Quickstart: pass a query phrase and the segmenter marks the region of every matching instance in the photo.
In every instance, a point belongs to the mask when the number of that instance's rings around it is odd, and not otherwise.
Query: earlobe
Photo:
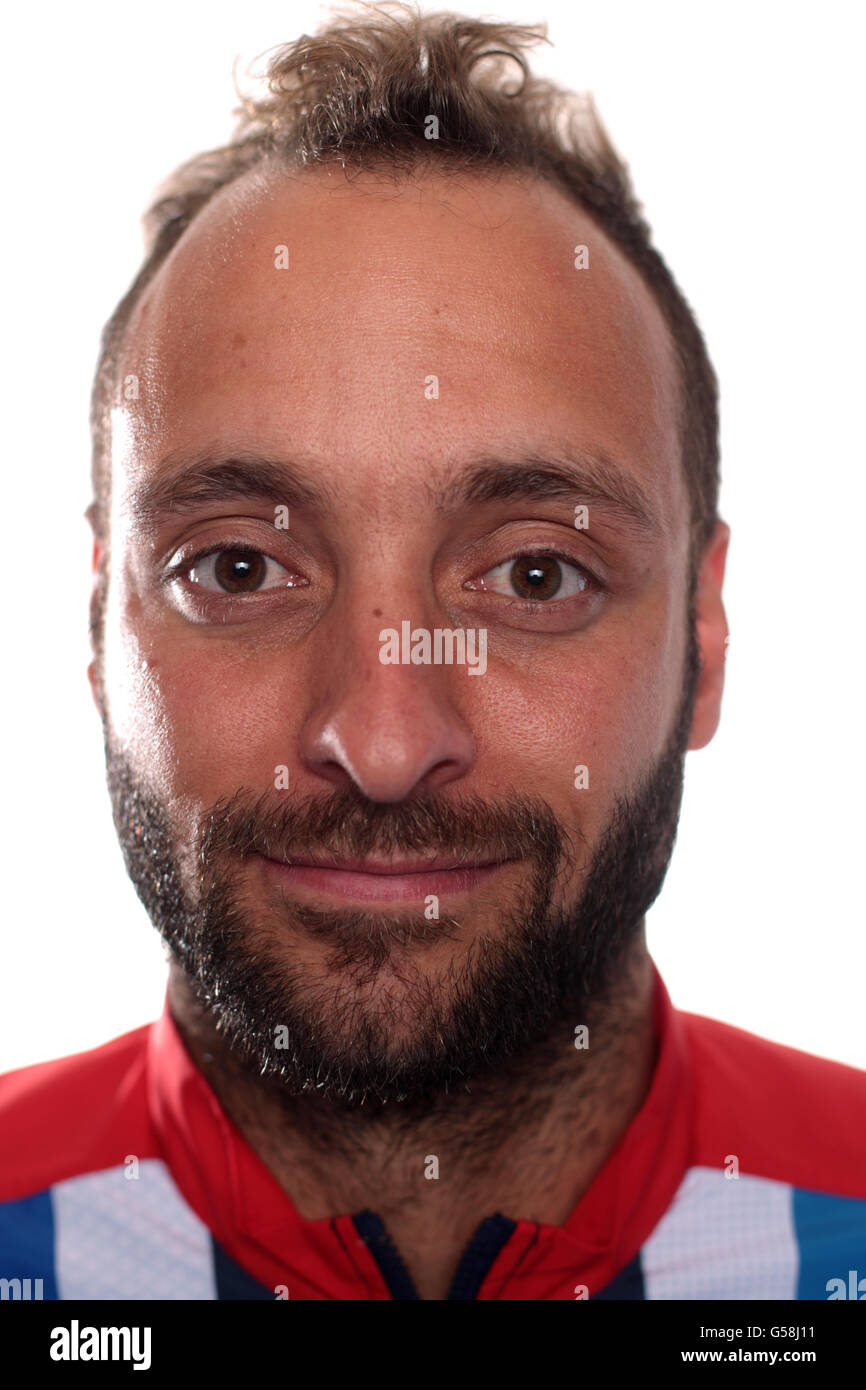
[[[730,531],[726,523],[719,521],[704,552],[699,573],[695,602],[696,628],[702,668],[698,684],[688,748],[694,750],[705,747],[715,734],[720,718],[727,648],[728,628],[722,597],[722,590]]]

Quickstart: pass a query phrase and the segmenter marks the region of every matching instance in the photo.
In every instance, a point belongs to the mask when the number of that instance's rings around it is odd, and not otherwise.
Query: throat
[[[587,1034],[577,1039],[576,1024],[565,1019],[526,1055],[511,1060],[492,1074],[421,1106],[345,1107],[314,1095],[288,1095],[274,1079],[253,1075],[227,1048],[179,974],[170,984],[169,1005],[189,1052],[235,1126],[273,1174],[303,1219],[316,1220],[349,1214],[376,1261],[393,1298],[471,1300],[520,1218],[558,1226],[565,1222],[644,1102],[656,1063],[651,963],[645,953],[631,960],[618,985],[581,1023]]]

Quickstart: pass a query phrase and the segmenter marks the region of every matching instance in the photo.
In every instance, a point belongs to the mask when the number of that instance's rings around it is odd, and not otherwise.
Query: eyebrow
[[[303,478],[299,469],[289,462],[234,452],[229,456],[207,455],[187,459],[167,474],[147,480],[132,492],[128,505],[131,516],[140,524],[152,523],[164,515],[185,515],[213,503],[245,500],[292,507],[323,508],[328,500],[326,492],[313,487]]]
[[[596,505],[639,533],[658,533],[662,528],[647,496],[637,480],[602,455],[546,454],[523,450],[507,458],[476,454],[442,486],[428,480],[425,490],[437,509],[448,514],[472,503],[569,497],[591,506]],[[133,491],[128,502],[129,514],[141,525],[153,524],[166,515],[186,515],[213,503],[249,501],[322,511],[334,508],[333,489],[309,482],[312,465],[301,468],[288,460],[237,452],[222,456],[211,452],[183,459],[163,475],[146,480]]]
[[[467,503],[517,499],[525,500],[567,497],[604,510],[633,529],[645,533],[658,533],[662,528],[647,494],[637,481],[620,466],[600,455],[578,454],[541,455],[527,450],[517,459],[475,458],[462,476],[454,480],[440,501],[447,509]]]

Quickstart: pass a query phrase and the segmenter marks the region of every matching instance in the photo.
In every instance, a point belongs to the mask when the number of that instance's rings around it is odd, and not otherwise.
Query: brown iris
[[[253,591],[260,586],[266,576],[266,559],[259,552],[235,549],[220,552],[214,564],[214,574],[221,587],[227,591],[240,593]]]
[[[523,556],[514,561],[510,574],[511,581],[517,593],[524,599],[547,599],[553,597],[561,587],[563,575],[561,566],[555,558],[548,556]]]

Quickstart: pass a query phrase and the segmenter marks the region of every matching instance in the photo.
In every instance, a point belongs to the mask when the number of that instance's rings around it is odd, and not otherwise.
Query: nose
[[[379,658],[384,619],[371,620],[370,609],[366,620],[353,625],[352,636],[343,642],[326,641],[318,655],[314,703],[300,730],[300,760],[309,772],[341,788],[351,781],[371,801],[400,802],[423,790],[433,790],[467,775],[476,758],[475,740],[461,710],[461,682],[471,686],[466,666],[383,664]],[[391,625],[400,631],[400,620]]]

